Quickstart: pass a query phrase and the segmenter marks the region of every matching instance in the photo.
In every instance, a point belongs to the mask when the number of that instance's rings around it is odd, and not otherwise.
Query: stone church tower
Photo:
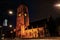
[[[28,7],[24,4],[20,4],[22,5],[18,6],[17,10],[17,14],[16,27],[16,36],[21,37],[19,36],[24,35],[25,28],[26,29],[29,25],[29,20]]]

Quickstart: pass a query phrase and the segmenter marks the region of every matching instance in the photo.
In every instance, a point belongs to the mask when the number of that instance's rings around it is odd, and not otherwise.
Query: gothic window
[[[21,12],[20,14],[17,15],[20,16],[21,16]]]
[[[25,16],[27,16],[26,12],[24,15]]]
[[[21,12],[20,13],[19,11],[18,16],[21,16]]]

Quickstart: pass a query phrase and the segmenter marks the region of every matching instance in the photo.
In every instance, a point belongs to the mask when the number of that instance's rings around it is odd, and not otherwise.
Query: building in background
[[[22,4],[17,8],[17,21],[16,21],[16,36],[21,38],[38,38],[38,37],[44,37],[44,27],[39,26],[39,27],[36,26],[37,28],[33,28],[33,27],[30,29],[28,28],[29,26],[31,27],[29,23],[29,13],[28,13],[28,6],[25,5],[25,4]],[[32,26],[33,26],[33,25]],[[40,35],[40,36],[39,36]]]
[[[16,28],[16,36],[24,35],[25,34],[24,30],[25,32],[25,27],[26,29],[28,25],[29,27],[29,20],[28,7],[26,5],[22,4],[17,8],[17,19],[16,23],[17,21]]]

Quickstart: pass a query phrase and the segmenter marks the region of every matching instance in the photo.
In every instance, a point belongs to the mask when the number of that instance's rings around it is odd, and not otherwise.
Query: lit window
[[[24,15],[27,16],[26,12]]]
[[[15,32],[16,30],[17,29],[12,30]]]
[[[20,16],[21,16],[21,14],[17,15]]]

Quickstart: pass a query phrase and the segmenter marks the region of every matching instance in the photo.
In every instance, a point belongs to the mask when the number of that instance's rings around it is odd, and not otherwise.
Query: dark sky
[[[57,1],[55,0],[23,0],[29,7],[29,11],[30,21],[35,21],[48,17],[50,15],[51,15],[55,18],[60,15],[58,13],[60,12],[57,12],[53,6],[53,4]],[[16,14],[16,10],[18,6],[22,1],[20,0],[5,0],[3,1],[4,0],[0,1],[0,14],[4,13],[3,14],[5,17],[7,13],[7,10],[11,9],[14,10],[15,14]],[[15,15],[12,16],[13,18],[12,17],[13,21],[15,17],[13,16],[17,16]]]

